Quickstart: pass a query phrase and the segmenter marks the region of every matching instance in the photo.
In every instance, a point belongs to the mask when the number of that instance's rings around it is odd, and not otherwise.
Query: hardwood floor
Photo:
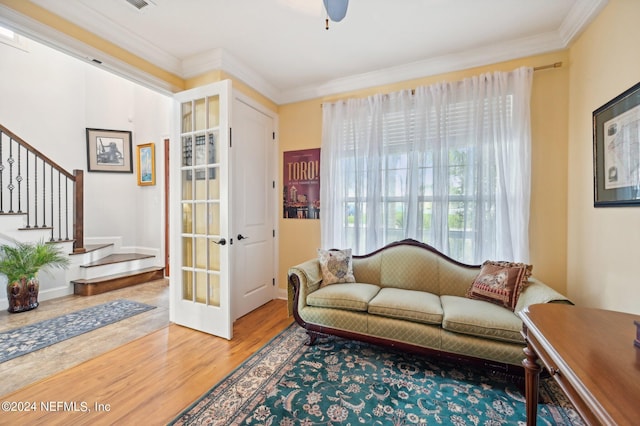
[[[159,329],[169,324],[169,281],[163,279],[115,291],[89,297],[71,295],[41,302],[40,306],[34,310],[17,314],[9,314],[6,310],[0,311],[0,331],[7,331],[117,299],[127,299],[156,306],[157,308],[73,338],[0,364],[0,395],[3,395],[50,376]]]
[[[24,412],[1,412],[0,424],[56,425],[61,424],[88,425],[131,424],[160,425],[168,422],[224,377],[293,321],[287,314],[287,303],[283,300],[274,300],[236,321],[234,325],[234,338],[230,341],[172,324],[168,324],[153,332],[23,388],[0,397],[0,401],[14,402]],[[5,370],[0,379],[15,372]],[[28,412],[24,407],[35,408]]]

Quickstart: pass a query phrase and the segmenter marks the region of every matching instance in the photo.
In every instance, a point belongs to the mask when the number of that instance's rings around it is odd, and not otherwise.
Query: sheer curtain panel
[[[324,248],[352,248],[355,255],[368,253],[394,241],[410,238],[425,242],[459,261],[478,264],[486,259],[528,262],[528,232],[530,193],[530,100],[533,69],[521,68],[510,72],[494,72],[455,82],[436,84],[407,91],[324,104],[321,158],[321,222],[322,244]]]

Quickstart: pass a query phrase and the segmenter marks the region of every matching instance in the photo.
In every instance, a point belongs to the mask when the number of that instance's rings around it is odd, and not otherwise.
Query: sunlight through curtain
[[[323,248],[352,248],[355,254],[365,254],[394,241],[410,238],[427,243],[455,259],[467,263],[478,264],[488,259],[527,262],[529,258],[528,230],[530,195],[530,100],[533,69],[521,68],[510,72],[494,72],[455,82],[436,84],[408,91],[324,104],[321,158],[321,233]]]

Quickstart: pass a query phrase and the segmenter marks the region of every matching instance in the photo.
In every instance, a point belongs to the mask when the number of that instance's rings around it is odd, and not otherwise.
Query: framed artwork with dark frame
[[[132,131],[111,130],[86,128],[87,154],[87,171],[93,172],[133,173],[132,150]]]
[[[155,148],[154,143],[149,143],[145,144],[137,145],[137,166],[138,186],[148,186],[155,185],[156,172],[155,171]]]
[[[594,200],[594,207],[625,206],[640,205],[640,82],[593,112]]]

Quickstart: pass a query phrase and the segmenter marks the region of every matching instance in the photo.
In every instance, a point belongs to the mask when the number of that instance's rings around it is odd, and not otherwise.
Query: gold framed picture
[[[155,185],[156,176],[155,165],[155,147],[154,143],[149,143],[145,144],[137,145],[137,167],[138,185],[143,186]]]

